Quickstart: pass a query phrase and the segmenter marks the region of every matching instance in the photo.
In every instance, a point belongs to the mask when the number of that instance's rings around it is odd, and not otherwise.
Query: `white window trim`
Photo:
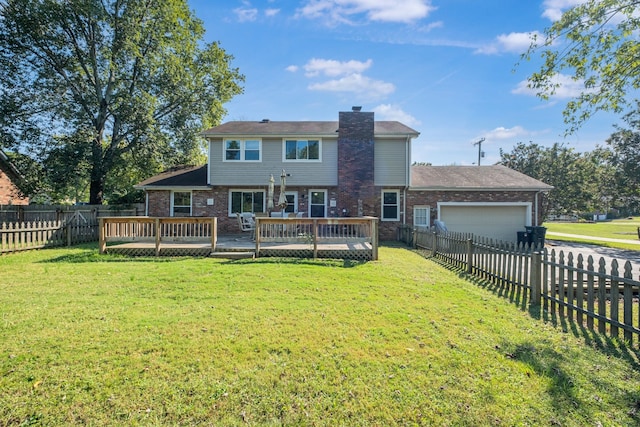
[[[313,138],[283,138],[282,143],[282,162],[294,162],[300,163],[298,162],[311,163],[317,163],[321,162],[322,158],[322,138]],[[315,141],[317,140],[319,144],[318,155],[318,159],[286,159],[286,142],[289,141],[294,141],[292,140],[299,141],[308,141],[310,140]]]
[[[236,212],[232,212],[232,193],[237,192],[250,192],[254,193],[259,192],[263,193],[263,202],[262,211],[266,213],[266,202],[267,194],[265,190],[260,188],[235,188],[233,189],[229,189],[228,196],[228,217],[235,217]]]
[[[327,218],[327,213],[328,209],[327,207],[328,193],[327,189],[310,189],[308,192],[308,200],[307,215],[310,219],[311,217],[311,209],[312,205],[311,203],[312,197],[312,193],[315,192],[323,192],[324,194],[324,217],[322,218]],[[316,218],[321,218],[319,217],[313,217]]]
[[[294,209],[294,213],[297,213],[299,204],[298,201],[299,196],[298,195],[298,191],[285,191],[285,195],[289,196],[290,195],[294,196],[294,204],[293,202]]]
[[[426,228],[430,228],[430,215],[431,209],[430,205],[414,205],[413,208],[413,226],[416,227]],[[427,224],[416,224],[416,209],[426,209],[427,211]]]
[[[174,195],[176,192],[183,193],[189,193],[190,197],[189,213],[188,216],[192,216],[193,196],[193,192],[189,190],[173,190],[171,191],[170,204],[170,216],[172,217],[176,216],[174,214],[175,203],[174,202]]]
[[[380,221],[391,222],[395,222],[400,221],[400,211],[401,207],[400,205],[401,201],[400,194],[400,190],[387,190],[383,189],[381,192],[381,198],[380,203],[381,201]],[[384,206],[385,208],[384,199],[384,193],[397,193],[397,212],[396,210],[397,216],[394,218],[384,218]]]
[[[222,142],[222,161],[232,163],[241,163],[239,162],[248,163],[255,163],[262,162],[262,155],[263,151],[262,146],[262,138],[236,138],[230,137],[228,138],[224,138]],[[226,143],[229,141],[240,141],[240,160],[227,160],[226,155]],[[259,160],[245,160],[245,145],[247,141],[257,141],[259,145]]]

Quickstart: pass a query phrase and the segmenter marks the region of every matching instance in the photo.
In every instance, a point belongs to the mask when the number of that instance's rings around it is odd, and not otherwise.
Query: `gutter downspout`
[[[145,216],[149,216],[149,195],[148,191],[145,190]]]
[[[539,191],[535,193],[534,201],[535,205],[534,208],[535,215],[534,213],[535,219],[534,223],[535,222],[534,226],[538,226],[539,217],[538,214],[538,199]]]
[[[411,149],[410,151],[411,136],[407,134],[405,145],[405,156],[407,168],[406,173],[405,181],[405,185],[403,191],[403,200],[402,225],[407,225],[406,211],[407,213],[407,192],[410,185],[411,169]]]

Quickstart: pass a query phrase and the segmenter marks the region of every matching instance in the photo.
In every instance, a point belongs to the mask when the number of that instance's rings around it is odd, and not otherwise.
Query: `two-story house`
[[[455,169],[472,167],[449,167],[445,170],[427,166],[411,166],[411,142],[419,135],[417,131],[397,121],[374,121],[374,113],[361,111],[357,106],[350,111],[340,112],[338,121],[231,121],[204,131],[203,135],[209,142],[208,165],[170,170],[141,182],[137,187],[146,190],[146,213],[151,216],[217,216],[221,233],[237,231],[236,212],[267,212],[269,205],[267,199],[270,176],[275,177],[277,202],[281,173],[285,170],[287,211],[299,213],[309,217],[373,216],[380,219],[379,230],[381,239],[394,239],[399,225],[431,226],[435,219],[458,218],[468,211],[475,219],[474,224],[492,207],[509,213],[499,217],[510,218],[509,227],[516,239],[516,225],[520,231],[526,225],[537,225],[541,191],[548,191],[551,187],[504,167],[473,167],[471,184],[458,179],[443,187],[440,182],[430,185],[427,171],[435,171],[435,177],[456,177]],[[468,230],[456,223],[452,229]],[[497,227],[505,237],[504,227]]]

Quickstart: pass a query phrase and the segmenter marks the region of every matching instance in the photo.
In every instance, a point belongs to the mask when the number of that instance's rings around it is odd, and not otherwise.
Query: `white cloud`
[[[299,69],[299,67],[295,65],[291,65],[287,67],[286,66],[285,70],[293,73],[297,72]]]
[[[373,110],[379,119],[385,120],[398,121],[403,123],[409,126],[416,126],[421,124],[421,122],[411,115],[407,113],[397,106],[390,104],[381,104],[374,108]]]
[[[415,22],[425,17],[436,8],[431,5],[431,0],[306,0],[304,6],[297,11],[297,16],[313,19],[323,19],[330,23],[353,23],[355,19],[364,15],[367,21],[373,21],[408,23]]]
[[[338,79],[330,80],[325,82],[312,84],[307,87],[311,90],[337,92],[353,93],[367,99],[379,99],[389,95],[395,91],[395,85],[382,81],[369,78],[358,73],[353,73]]]
[[[583,80],[574,80],[571,76],[563,74],[556,74],[552,79],[552,84],[558,85],[554,93],[550,98],[559,99],[565,99],[577,97],[582,93],[592,91],[594,90],[585,88]],[[518,83],[517,87],[511,91],[511,93],[532,96],[536,96],[536,91],[528,86],[529,82],[525,80]]]
[[[254,8],[248,8],[238,8],[234,9],[234,13],[235,13],[239,22],[252,22],[256,20],[258,15],[258,9]]]
[[[553,21],[558,21],[561,17],[564,11],[570,8],[587,2],[587,0],[545,0],[543,3],[544,12],[543,12],[542,16],[547,18]]]
[[[272,17],[276,15],[280,12],[280,9],[269,8],[271,9],[266,9],[264,12],[266,17]]]
[[[436,21],[428,24],[420,28],[419,27],[419,31],[424,32],[429,32],[434,29],[444,27],[444,22],[442,21]]]
[[[313,58],[304,66],[306,77],[312,77],[320,75],[323,75],[331,77],[356,73],[361,73],[371,67],[373,62],[370,58],[365,62],[353,60],[342,62],[335,60],[321,59]]]
[[[522,54],[530,47],[531,43],[536,37],[538,38],[543,37],[541,33],[537,31],[531,32],[520,32],[518,33],[514,32],[507,34],[502,34],[496,37],[496,39],[493,43],[481,47],[475,51],[475,53],[484,54],[496,54],[505,52]]]
[[[492,130],[485,133],[484,136],[487,141],[495,141],[499,140],[512,139],[518,137],[526,136],[530,134],[530,132],[526,131],[523,127],[519,126],[515,126],[510,128],[500,127],[495,128]],[[477,140],[472,141],[477,143]]]

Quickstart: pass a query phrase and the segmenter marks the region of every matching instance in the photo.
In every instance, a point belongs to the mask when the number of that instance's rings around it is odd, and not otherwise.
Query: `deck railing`
[[[156,255],[159,255],[162,242],[178,243],[211,242],[211,251],[215,251],[217,236],[217,217],[180,217],[162,218],[140,217],[105,217],[100,219],[100,232],[99,243],[100,253],[105,253],[108,242],[155,242]]]
[[[281,243],[309,245],[313,250],[313,257],[317,258],[318,244],[326,244],[335,243],[340,244],[361,243],[371,245],[373,261],[378,259],[378,239],[377,218],[371,217],[345,218],[263,218],[256,217],[256,252],[260,253],[260,243]]]

